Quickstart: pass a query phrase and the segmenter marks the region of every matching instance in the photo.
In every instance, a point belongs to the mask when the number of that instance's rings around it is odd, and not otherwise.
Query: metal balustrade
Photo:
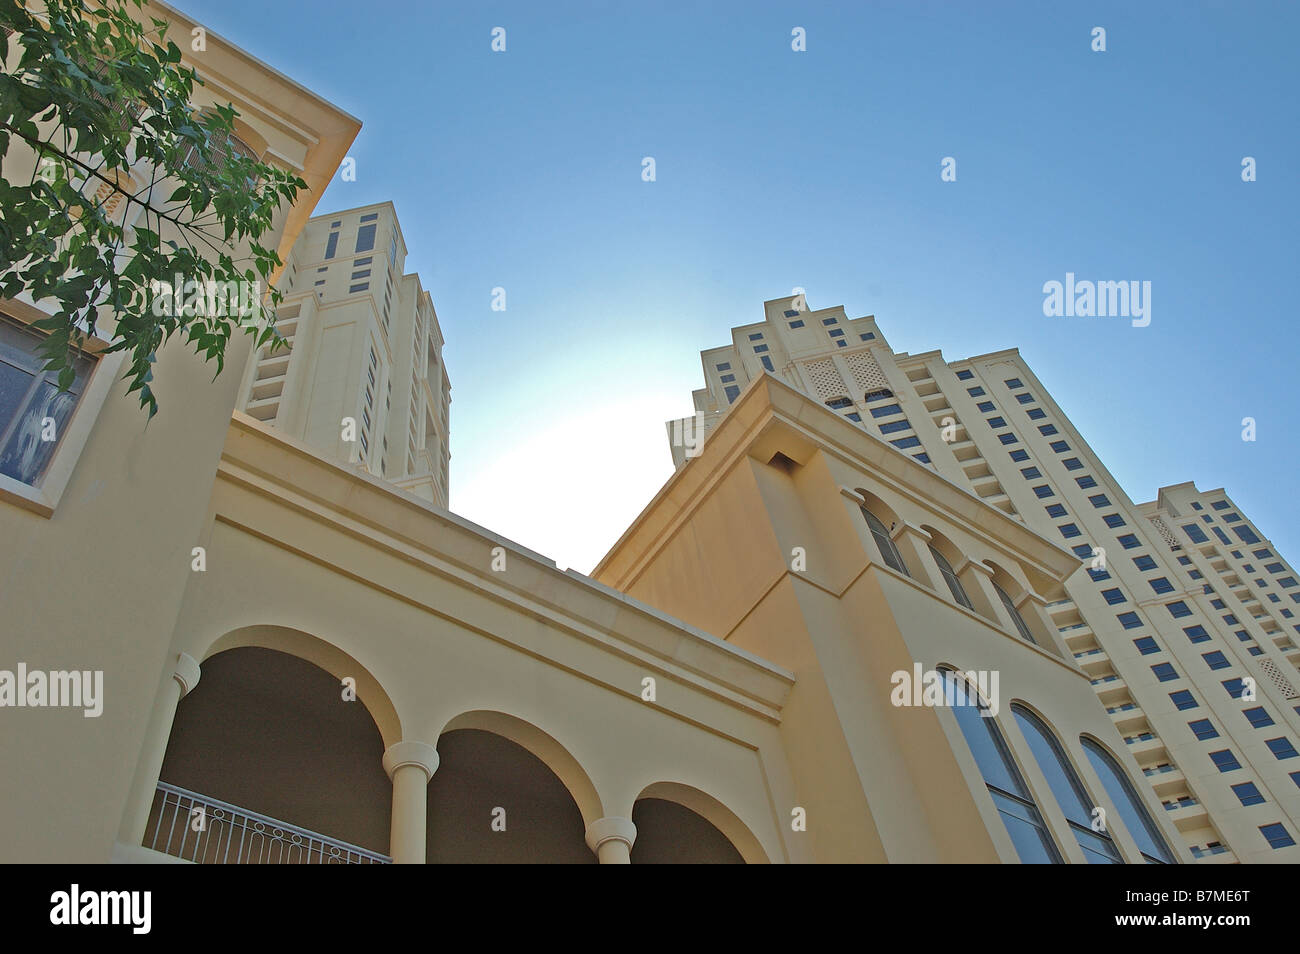
[[[189,861],[206,864],[388,864],[392,860],[384,855],[166,783],[159,782],[152,812],[152,831],[145,834],[145,847]]]

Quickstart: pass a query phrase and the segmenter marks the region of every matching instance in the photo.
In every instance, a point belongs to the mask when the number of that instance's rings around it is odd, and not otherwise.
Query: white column
[[[118,839],[122,844],[133,847],[142,845],[162,765],[179,701],[198,684],[201,674],[200,664],[186,653],[178,653],[171,678],[156,702],[148,724],[140,756],[130,789],[123,818],[119,830]]]
[[[636,827],[630,819],[610,816],[596,820],[586,829],[586,843],[597,856],[600,864],[630,864],[630,852],[636,837]]]
[[[392,745],[384,753],[383,766],[392,781],[393,795],[390,829],[390,854],[394,863],[409,864],[424,864],[426,857],[427,786],[439,763],[439,756],[434,746],[416,741],[402,741]]]

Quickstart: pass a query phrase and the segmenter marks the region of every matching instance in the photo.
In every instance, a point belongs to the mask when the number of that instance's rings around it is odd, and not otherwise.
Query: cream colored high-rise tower
[[[294,247],[279,285],[285,296],[277,310],[277,327],[288,346],[262,348],[246,371],[241,390],[240,410],[293,436],[334,459],[363,467],[366,471],[445,508],[448,504],[450,382],[442,358],[443,337],[432,301],[417,274],[403,274],[407,249],[393,204],[386,202],[310,218]]]
[[[1135,505],[1014,348],[949,362],[937,350],[915,355],[892,351],[872,316],[849,319],[842,307],[811,310],[799,296],[765,302],[763,321],[733,329],[731,345],[702,352],[706,387],[693,393],[696,416],[667,424],[674,461],[680,469],[698,455],[705,440],[754,379],[770,374],[803,392],[944,478],[1051,541],[1070,548],[1081,562],[1066,584],[1067,596],[1045,607],[1074,661],[1084,672],[1191,853],[1204,862],[1280,860],[1300,827],[1300,647],[1300,591],[1296,573],[1223,490],[1201,492],[1190,482],[1160,489],[1157,501]]]

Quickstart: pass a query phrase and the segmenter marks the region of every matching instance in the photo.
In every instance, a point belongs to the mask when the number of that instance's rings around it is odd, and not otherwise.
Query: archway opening
[[[299,657],[263,647],[242,647],[219,652],[202,662],[202,679],[178,706],[160,775],[161,783],[143,844],[193,860],[230,863],[297,863],[368,860],[346,849],[352,845],[381,856],[388,851],[392,787],[382,767],[384,741],[368,710],[334,675]],[[293,828],[327,836],[319,845]]]
[[[694,811],[674,801],[653,797],[642,797],[635,801],[632,818],[638,832],[631,853],[631,861],[635,864],[745,864],[744,858],[727,837],[710,821]]]
[[[430,863],[596,863],[596,857],[586,844],[583,815],[568,788],[546,763],[520,744],[493,732],[475,728],[454,728],[443,733],[438,740],[439,766],[428,786],[426,860]]]

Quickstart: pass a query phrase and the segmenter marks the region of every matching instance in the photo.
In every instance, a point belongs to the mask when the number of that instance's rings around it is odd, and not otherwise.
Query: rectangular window
[[[372,264],[373,257],[368,256],[363,258],[355,259],[352,265],[357,268]]]
[[[1092,495],[1088,498],[1090,502],[1095,508],[1099,508],[1109,506],[1110,502],[1108,498],[1105,494]]]
[[[1152,666],[1151,669],[1159,681],[1170,681],[1178,678],[1178,674],[1172,664],[1168,663],[1160,663]]]
[[[748,336],[750,341],[762,340],[764,334],[760,333],[755,333]]]
[[[1244,807],[1264,803],[1265,799],[1253,782],[1246,782],[1230,786]]]
[[[1275,724],[1273,719],[1269,715],[1267,711],[1262,707],[1257,706],[1243,711],[1244,715],[1253,728],[1260,728],[1270,726]]]
[[[804,327],[805,323],[801,320],[797,320],[789,322],[789,327],[793,330]]]
[[[1278,760],[1284,760],[1300,756],[1292,742],[1288,739],[1284,737],[1266,740],[1266,745]]]
[[[1233,533],[1244,543],[1253,545],[1262,542],[1249,526],[1233,527]]]
[[[336,253],[339,233],[331,232],[328,237],[324,258],[328,260],[334,257]]]
[[[784,316],[788,318],[793,318],[797,317],[801,312],[797,310],[784,310]]]
[[[1060,453],[1067,452],[1071,449],[1066,441],[1057,441],[1052,443],[1048,446],[1055,452]]]
[[[1096,569],[1089,567],[1087,571],[1091,579],[1095,582],[1099,582],[1110,579],[1110,575],[1107,570],[1100,569]]]
[[[1285,572],[1285,565],[1279,562],[1276,562],[1265,565],[1265,571],[1272,574],[1279,574]]]
[[[349,294],[361,292],[368,290],[368,282],[364,282],[349,287]]]
[[[871,414],[875,418],[880,418],[902,413],[901,408],[898,404],[891,404],[882,406],[874,407],[869,409]]]
[[[827,326],[832,325],[837,323],[837,319],[834,317],[822,319],[823,326]]]
[[[1211,502],[1212,509],[1217,510],[1226,510],[1230,505],[1227,501],[1223,500]]]
[[[350,279],[354,281],[360,279],[370,277],[370,269],[361,269],[363,270],[355,271],[351,274]]]
[[[929,454],[923,453],[913,455],[914,459],[915,459],[923,463],[931,463],[931,460],[928,455]]]
[[[769,346],[765,344],[754,346],[754,352],[760,354],[769,351]]]
[[[1141,627],[1142,623],[1137,613],[1131,611],[1116,615],[1117,619],[1125,630]]]
[[[1093,555],[1093,547],[1089,544],[1084,543],[1071,548],[1075,555],[1081,559],[1090,559]]]
[[[1130,549],[1135,548],[1141,545],[1136,535],[1130,534],[1117,536],[1118,541],[1124,549]]]
[[[1049,424],[1039,425],[1039,430],[1042,435],[1047,436],[1056,435],[1058,431],[1055,425]]]
[[[1105,599],[1108,604],[1113,605],[1126,602],[1126,598],[1122,591],[1118,588],[1111,588],[1101,592],[1101,596]]]
[[[907,437],[889,442],[896,447],[903,449],[920,446],[921,442],[918,437],[912,436]]]
[[[1221,683],[1231,698],[1239,699],[1244,692],[1244,685],[1243,680],[1239,677],[1235,677]]]
[[[860,414],[856,412],[852,412],[844,416],[850,420],[861,423],[862,419]]]
[[[875,333],[870,332],[860,334],[860,341],[866,341],[875,339]]]
[[[1007,426],[1005,420],[1000,415],[987,419],[988,424],[994,429]]]
[[[1192,610],[1182,601],[1176,601],[1165,605],[1173,618],[1182,618],[1192,615]]]
[[[725,374],[720,376],[720,383],[731,383],[735,381],[735,374]]]
[[[1188,690],[1178,690],[1169,694],[1177,709],[1181,711],[1199,707],[1192,693]]]
[[[1040,408],[1031,408],[1027,413],[1028,418],[1032,420],[1036,420],[1044,418],[1046,416],[1046,412]]]
[[[730,371],[731,367],[729,363],[724,363],[716,365],[716,370],[722,372]]]
[[[1173,592],[1174,588],[1172,584],[1165,577],[1161,577],[1148,580],[1155,594],[1159,594]]]
[[[996,406],[992,401],[984,401],[977,404],[977,408],[980,412],[985,413],[991,412],[995,410]]]
[[[1059,528],[1064,538],[1068,539],[1081,536],[1081,532],[1077,526],[1071,522],[1060,526]]]
[[[1202,657],[1211,670],[1216,670],[1230,667],[1231,663],[1227,659],[1222,652],[1218,650],[1202,654]]]
[[[760,359],[763,366],[768,372],[774,372],[774,365],[769,355],[763,355]]]
[[[1023,387],[1021,380],[1017,378],[1013,378],[1005,381],[1006,386],[1010,389],[1015,389]]]
[[[1230,523],[1239,522],[1241,519],[1240,515],[1233,513],[1224,516],[1224,523]]]
[[[1234,755],[1229,749],[1208,753],[1211,760],[1221,773],[1233,771],[1241,768],[1240,763]]]
[[[957,371],[956,377],[960,380],[969,380],[975,376],[971,370],[964,369]]]
[[[1000,444],[1007,445],[1018,442],[1017,437],[1013,434],[1007,433],[999,435]]]
[[[1029,459],[1029,455],[1028,452],[1022,449],[1018,449],[1010,452],[1010,457],[1013,462],[1023,462]]]
[[[1122,516],[1116,513],[1104,515],[1103,519],[1108,528],[1116,528],[1127,525]]]
[[[910,429],[911,425],[908,419],[904,418],[899,420],[883,423],[879,425],[880,431],[885,434],[897,432],[903,430]]]
[[[1218,737],[1219,734],[1209,719],[1200,719],[1188,722],[1189,727],[1197,739],[1202,741]]]
[[[1090,475],[1087,475],[1076,478],[1076,482],[1081,489],[1088,489],[1097,486],[1095,479]]]
[[[1223,544],[1230,546],[1231,542],[1223,530],[1217,527],[1211,527],[1212,531]]]
[[[359,221],[363,223],[376,221],[378,217],[378,213],[371,213],[360,217]]]
[[[23,324],[0,316],[0,473],[29,486],[38,486],[72,415],[80,400],[95,362],[94,358],[70,350],[68,359],[73,369],[73,380],[67,392],[59,392],[57,384],[59,373],[42,371],[47,360],[38,353],[47,336]],[[47,418],[53,421],[53,440],[45,440]]]
[[[1198,643],[1210,640],[1211,637],[1202,625],[1198,624],[1183,628],[1191,643]]]
[[[845,333],[843,329],[834,329],[829,332],[830,337],[835,338],[843,337]]]
[[[1025,479],[1037,479],[1042,477],[1040,470],[1035,466],[1031,466],[1026,468],[1022,468],[1021,472]]]
[[[1282,823],[1274,823],[1261,826],[1258,828],[1272,849],[1279,849],[1295,845],[1296,843]]]
[[[725,387],[725,393],[728,403],[732,403],[740,395],[740,388],[735,385],[729,385]]]
[[[354,252],[357,253],[373,250],[375,242],[376,228],[376,224],[369,224],[361,227],[358,231]]]
[[[976,386],[967,389],[968,393],[971,397],[980,397],[985,395],[986,393],[982,387]]]
[[[1159,651],[1159,647],[1151,636],[1136,638],[1134,643],[1140,654],[1146,655],[1155,653]]]
[[[1031,393],[1027,392],[1016,395],[1017,400],[1021,405],[1032,403],[1035,399]]]
[[[1264,559],[1271,559],[1274,555],[1268,548],[1262,548],[1252,551],[1253,555],[1257,558]]]
[[[1143,555],[1133,558],[1134,565],[1140,570],[1145,571],[1155,569],[1157,565],[1154,559],[1148,555]]]
[[[1057,518],[1066,516],[1067,511],[1064,505],[1058,503],[1049,505],[1045,509],[1049,517]]]
[[[1044,484],[1032,488],[1037,497],[1041,499],[1054,496],[1055,495],[1050,485]]]

